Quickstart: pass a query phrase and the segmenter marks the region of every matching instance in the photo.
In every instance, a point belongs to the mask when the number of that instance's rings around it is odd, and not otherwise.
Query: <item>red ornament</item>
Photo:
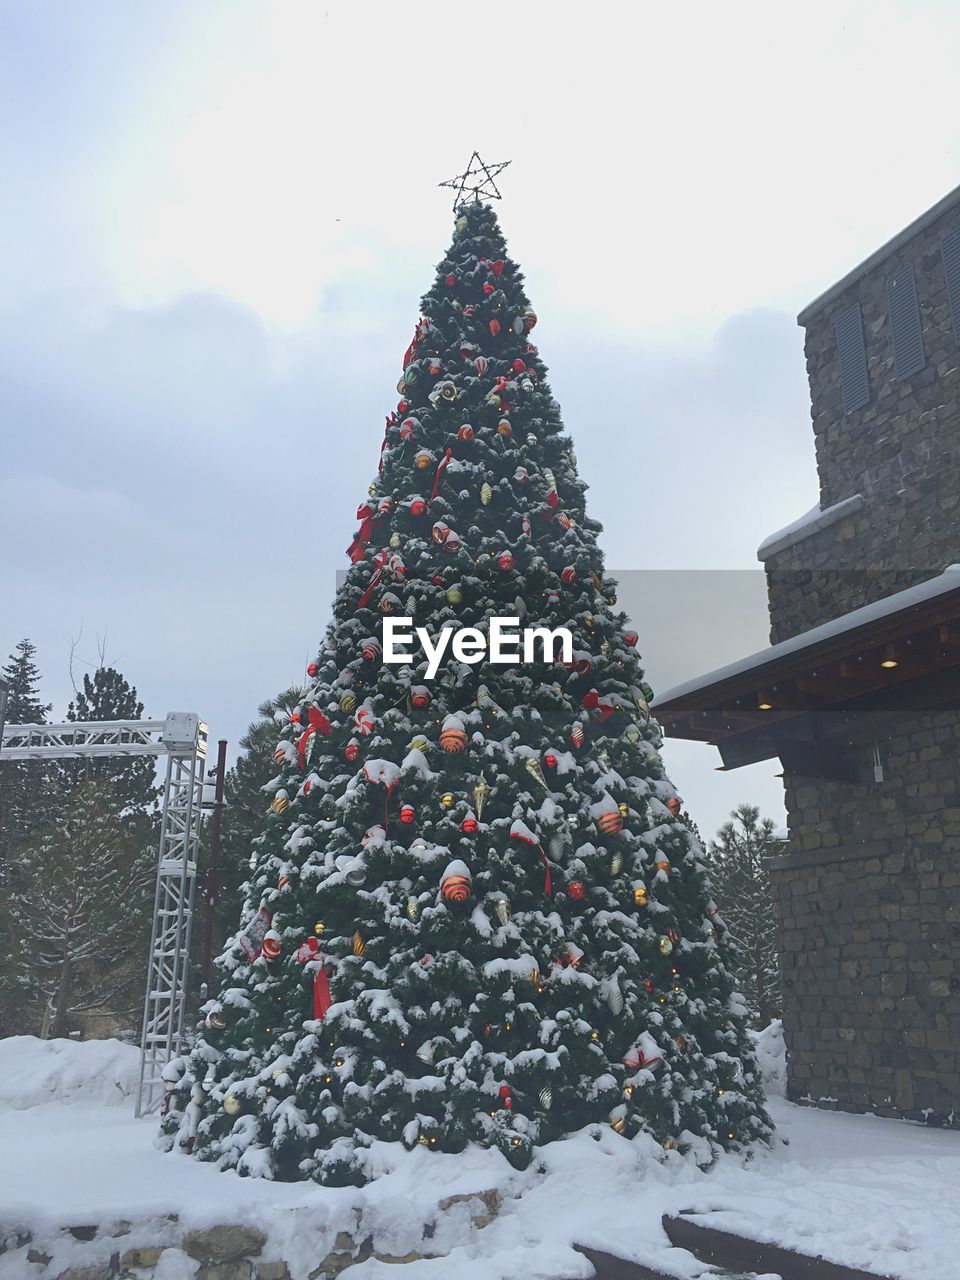
[[[434,574],[431,580],[433,585],[438,586],[442,585],[443,579],[442,574],[436,573],[438,574]]]
[[[309,936],[300,945],[295,954],[295,959],[298,964],[306,964],[318,955],[320,948],[320,944],[318,938],[313,936]]]
[[[431,699],[431,695],[429,689],[425,686],[416,686],[411,691],[411,698],[414,708],[422,709],[428,706]]]
[[[477,375],[481,377],[484,376],[488,369],[489,363],[486,357],[482,356],[477,356],[474,362]]]
[[[587,709],[593,709],[597,707],[599,703],[599,695],[596,689],[590,689],[584,695],[581,701],[581,705]]]
[[[484,294],[489,295],[494,292],[494,287],[491,283],[487,282],[483,287]]]
[[[526,370],[526,366],[523,360],[518,358],[513,361],[511,366],[514,372],[521,373]]]
[[[633,630],[627,630],[623,636],[623,643],[629,647],[635,647],[638,642],[638,633]]]
[[[655,986],[654,981],[650,978],[644,979],[644,987],[646,992],[652,994],[655,990]]]
[[[506,572],[514,569],[514,558],[510,552],[504,550],[498,558],[498,563],[501,570]]]
[[[444,545],[450,534],[450,530],[448,525],[441,521],[436,521],[433,527],[431,535],[434,543],[438,545]]]
[[[444,282],[447,288],[452,288],[456,285],[457,281],[456,275],[451,273],[446,276]]]
[[[618,810],[610,810],[599,815],[596,820],[599,830],[606,835],[618,834],[623,828],[623,818]]]
[[[496,336],[499,334],[501,327],[500,323],[495,317],[489,321],[489,330],[492,336]]]
[[[674,796],[668,799],[667,804],[667,808],[673,817],[679,817],[681,810],[681,803],[678,797]]]
[[[584,741],[585,736],[583,726],[580,721],[575,721],[571,728],[570,735],[571,742],[574,747],[578,748],[582,746]]]
[[[405,399],[401,399],[398,403],[397,408],[397,412],[401,414],[405,414],[409,408],[409,402]]]
[[[277,959],[281,952],[281,942],[279,934],[273,930],[269,930],[264,937],[262,945],[262,954],[269,960]]]
[[[543,756],[544,764],[549,768],[556,768],[558,764],[558,757],[552,752],[548,752]]]
[[[477,820],[474,816],[470,815],[463,819],[461,826],[462,831],[468,835],[475,834],[479,828],[479,824]]]
[[[522,466],[518,466],[514,474],[514,481],[519,487],[523,487],[529,482],[529,474],[526,468]]]
[[[471,424],[463,424],[459,429],[457,433],[457,438],[462,442],[471,442],[474,438],[475,432]]]
[[[308,676],[312,677],[316,677],[319,669],[317,663],[310,663],[307,667],[307,672]]]
[[[348,761],[356,761],[360,753],[360,743],[352,740],[347,745],[345,749],[345,756]]]
[[[468,304],[463,307],[463,315],[468,318],[470,318],[475,314],[475,308],[472,304]]]
[[[577,579],[577,574],[575,568],[571,567],[565,567],[561,573],[561,580],[566,585],[571,585],[575,583]]]
[[[505,1109],[512,1109],[513,1105],[513,1101],[510,1086],[505,1084],[500,1086],[499,1091],[499,1097]]]
[[[411,501],[409,509],[411,514],[416,517],[421,517],[427,512],[427,503],[422,499],[418,498]]]
[[[364,642],[363,649],[363,657],[366,662],[375,662],[382,655],[382,649],[380,643],[374,637]]]
[[[413,806],[409,804],[404,804],[400,810],[400,822],[406,825],[411,825],[415,820],[415,811]]]
[[[566,886],[566,891],[569,898],[574,901],[579,901],[585,898],[586,893],[586,889],[583,883],[577,880],[572,880]]]
[[[501,276],[505,266],[505,260],[500,259],[495,261],[490,264],[490,271],[498,278]]]

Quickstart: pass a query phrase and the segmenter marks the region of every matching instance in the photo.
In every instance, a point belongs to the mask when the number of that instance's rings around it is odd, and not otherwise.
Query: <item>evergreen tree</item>
[[[3,902],[6,938],[3,949],[7,957],[2,980],[9,999],[25,1001],[34,1009],[37,1023],[44,1006],[52,1013],[51,1036],[64,1036],[69,1029],[71,1014],[105,1008],[113,1010],[132,1008],[142,982],[153,878],[153,859],[144,841],[131,839],[130,825],[145,820],[120,816],[110,783],[93,779],[77,784],[63,812],[13,854]]]
[[[69,790],[80,779],[95,779],[107,782],[112,789],[116,804],[122,813],[145,815],[155,813],[157,797],[155,761],[150,757],[129,757],[106,756],[65,763],[63,767],[64,786]],[[101,664],[92,675],[84,674],[82,685],[69,706],[66,719],[71,722],[94,721],[140,720],[145,710],[136,690],[116,668]]]
[[[774,835],[774,822],[768,818],[761,819],[759,808],[742,803],[731,813],[731,820],[724,824],[708,851],[711,883],[732,943],[729,963],[740,989],[750,1006],[756,1026],[762,1028],[781,1012],[776,926],[772,893],[766,861],[779,847]]]
[[[26,839],[50,816],[51,804],[50,769],[43,761],[6,761],[0,748],[0,876],[3,872],[12,850]],[[5,721],[7,725],[40,724],[46,723],[52,704],[43,703],[39,692],[40,676],[35,660],[36,648],[28,638],[20,641],[1,674],[8,687]]]
[[[722,1148],[742,1148],[771,1134],[742,1012],[712,918],[699,845],[684,822],[663,765],[636,650],[603,563],[571,447],[530,333],[536,320],[491,208],[478,203],[458,210],[453,242],[424,301],[373,482],[322,649],[286,713],[267,791],[271,801],[248,886],[243,927],[221,956],[222,991],[205,1006],[200,1038],[189,1058],[170,1064],[166,1138],[221,1166],[279,1178],[358,1184],[371,1174],[363,1152],[375,1137],[455,1152],[471,1141],[497,1147],[520,1168],[536,1146],[601,1120],[627,1136],[643,1131],[706,1160]],[[552,642],[530,662],[503,666],[447,649],[433,680],[421,652],[401,665],[383,663],[383,618],[406,614],[434,640],[445,626],[474,627],[482,644],[496,616],[574,632],[573,651],[561,662]]]
[[[226,773],[224,785],[224,807],[222,816],[218,898],[215,913],[214,942],[219,947],[236,929],[237,918],[246,894],[246,882],[250,874],[255,847],[263,837],[263,789],[275,775],[276,767],[273,759],[277,734],[277,715],[299,697],[299,689],[291,689],[259,706],[257,720],[250,725],[239,743],[240,751],[235,763]],[[201,869],[208,875],[210,855],[210,823],[204,823],[201,835]],[[200,946],[200,929],[193,933],[195,948]]]

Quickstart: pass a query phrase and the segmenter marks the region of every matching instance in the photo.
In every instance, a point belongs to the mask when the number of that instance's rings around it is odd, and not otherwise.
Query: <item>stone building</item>
[[[770,863],[778,910],[790,1097],[826,1105],[960,1125],[960,187],[929,210],[802,311],[821,501],[812,512],[766,540],[757,553],[766,571],[772,647],[658,696],[653,709],[668,735],[715,743],[727,769],[778,756],[783,766],[790,850]]]

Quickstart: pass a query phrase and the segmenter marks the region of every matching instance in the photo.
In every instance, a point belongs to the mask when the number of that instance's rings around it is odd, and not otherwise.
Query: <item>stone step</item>
[[[726,1269],[735,1276],[779,1276],[783,1280],[893,1280],[889,1277],[832,1262],[819,1256],[800,1253],[782,1246],[756,1240],[711,1226],[703,1220],[706,1215],[681,1215],[663,1215],[662,1224],[669,1241],[677,1248],[687,1250],[702,1262]]]

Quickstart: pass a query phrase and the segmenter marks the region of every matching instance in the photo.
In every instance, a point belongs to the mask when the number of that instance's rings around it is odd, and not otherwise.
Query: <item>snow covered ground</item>
[[[671,1249],[659,1226],[662,1213],[689,1210],[710,1214],[711,1224],[905,1280],[944,1280],[960,1274],[960,1134],[868,1117],[819,1112],[770,1099],[783,1144],[747,1163],[728,1157],[707,1174],[649,1142],[629,1143],[605,1129],[597,1142],[585,1133],[545,1149],[541,1169],[513,1172],[497,1153],[477,1152],[454,1156],[382,1146],[383,1176],[363,1190],[272,1184],[221,1173],[182,1156],[160,1154],[153,1146],[154,1120],[135,1121],[131,1094],[137,1067],[137,1050],[114,1042],[47,1042],[22,1037],[0,1042],[0,1227],[25,1226],[55,1255],[48,1275],[65,1265],[74,1242],[55,1233],[66,1226],[127,1220],[135,1224],[123,1247],[169,1240],[169,1214],[179,1214],[180,1228],[234,1221],[258,1225],[270,1236],[264,1257],[285,1257],[297,1278],[315,1267],[338,1230],[356,1230],[358,1215],[380,1251],[401,1255],[428,1247],[447,1256],[409,1264],[410,1280],[442,1280],[455,1272],[459,1280],[502,1280],[521,1274],[536,1280],[591,1276],[592,1268],[572,1247],[573,1242],[623,1255],[685,1279],[705,1272],[686,1253]],[[420,1238],[441,1197],[499,1187],[505,1201],[499,1216],[485,1229],[471,1228],[466,1212],[446,1214],[426,1247]],[[776,1024],[760,1037],[759,1053],[772,1090],[782,1086],[782,1042]],[[396,1280],[396,1266],[371,1259],[349,1270],[355,1280]],[[196,1264],[172,1255],[164,1280],[193,1276]],[[0,1280],[21,1280],[15,1258],[0,1254]]]

